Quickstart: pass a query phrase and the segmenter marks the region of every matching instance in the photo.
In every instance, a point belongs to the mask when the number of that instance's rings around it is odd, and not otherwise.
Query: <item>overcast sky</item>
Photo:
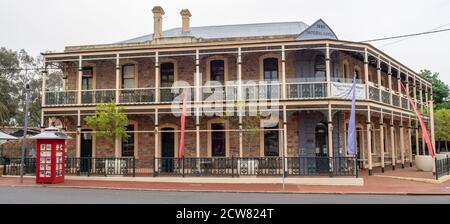
[[[62,51],[65,46],[91,44],[111,43],[151,33],[153,28],[152,6],[161,5],[165,12],[163,30],[181,26],[180,10],[187,7],[192,14],[191,21],[192,26],[291,21],[302,21],[309,25],[321,18],[325,20],[341,40],[359,41],[376,38],[428,31],[441,27],[441,29],[450,28],[450,0],[444,0],[366,0],[307,0],[274,0],[268,1],[264,0],[163,0],[154,1],[150,0],[0,0],[0,45],[15,50],[24,49],[34,55],[47,51]],[[378,42],[373,44],[415,71],[426,68],[439,73],[441,78],[450,85],[450,32],[447,32],[412,38],[387,46],[382,46],[395,41]]]

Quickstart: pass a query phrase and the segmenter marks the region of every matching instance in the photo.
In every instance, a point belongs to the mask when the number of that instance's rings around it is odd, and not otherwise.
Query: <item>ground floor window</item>
[[[279,135],[278,130],[272,130],[274,129],[278,129],[278,124],[277,126],[264,129],[271,129],[264,132],[264,156],[279,156]]]
[[[217,123],[215,124],[211,124],[211,144],[212,156],[221,157],[227,156],[226,155],[226,142],[225,129],[224,124],[221,124]]]
[[[128,125],[127,128],[127,132],[129,136],[129,137],[126,141],[122,141],[122,157],[133,157],[134,155],[135,142],[134,141],[134,125]]]

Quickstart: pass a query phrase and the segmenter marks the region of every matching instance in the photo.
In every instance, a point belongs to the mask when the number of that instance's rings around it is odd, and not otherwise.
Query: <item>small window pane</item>
[[[122,88],[126,89],[127,88],[135,88],[135,65],[124,65],[122,68]]]

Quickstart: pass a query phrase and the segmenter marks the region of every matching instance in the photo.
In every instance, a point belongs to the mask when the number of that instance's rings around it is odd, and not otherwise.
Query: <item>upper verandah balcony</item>
[[[296,46],[283,47],[279,46],[269,47],[207,50],[128,54],[116,54],[97,56],[70,57],[60,60],[49,60],[49,63],[57,62],[64,66],[65,81],[64,90],[58,91],[46,91],[43,97],[43,107],[92,105],[96,103],[114,101],[120,104],[146,104],[171,103],[176,97],[179,90],[171,88],[175,81],[185,81],[189,86],[192,101],[212,101],[217,99],[211,97],[211,91],[215,91],[224,101],[236,101],[241,93],[241,99],[250,100],[265,100],[269,99],[284,100],[319,99],[349,99],[344,93],[350,89],[352,76],[357,75],[360,91],[359,100],[371,100],[385,104],[408,109],[405,91],[401,91],[397,79],[401,79],[409,90],[409,94],[414,97],[419,106],[428,100],[428,87],[412,74],[395,66],[371,52],[352,49],[344,50],[339,46],[321,46],[294,47]],[[207,81],[219,81],[212,84]],[[425,92],[420,87],[424,88]]]

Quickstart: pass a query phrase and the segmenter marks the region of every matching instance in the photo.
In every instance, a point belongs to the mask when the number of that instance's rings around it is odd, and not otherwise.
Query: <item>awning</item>
[[[0,131],[0,140],[12,140],[17,139],[16,137],[9,135]]]

